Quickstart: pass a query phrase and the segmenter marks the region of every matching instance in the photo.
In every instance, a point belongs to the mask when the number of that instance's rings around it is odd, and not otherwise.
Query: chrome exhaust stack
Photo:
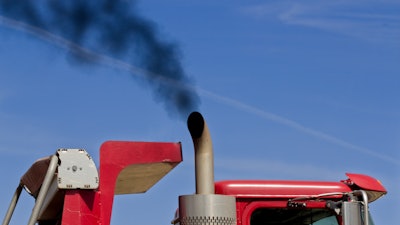
[[[192,112],[188,118],[187,125],[193,141],[195,153],[195,166],[196,188],[196,194],[215,194],[214,185],[214,160],[212,144],[211,137],[209,132],[208,127],[204,119],[201,114],[197,112]]]
[[[202,115],[197,112],[192,112],[188,118],[187,125],[193,140],[195,155],[196,194],[179,196],[179,209],[175,218],[171,224],[182,225],[236,225],[236,200],[234,196],[220,195],[215,194],[214,181],[214,161],[211,137],[206,123]]]

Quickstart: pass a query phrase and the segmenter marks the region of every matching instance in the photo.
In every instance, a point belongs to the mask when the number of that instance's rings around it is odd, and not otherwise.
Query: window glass
[[[338,223],[334,211],[326,209],[309,209],[275,208],[259,208],[254,211],[251,216],[250,221],[250,225],[338,225]]]
[[[326,217],[311,224],[314,225],[338,225],[338,223],[336,217],[337,216],[331,215],[333,216]]]
[[[369,211],[369,225],[374,225],[374,223],[371,215]]]

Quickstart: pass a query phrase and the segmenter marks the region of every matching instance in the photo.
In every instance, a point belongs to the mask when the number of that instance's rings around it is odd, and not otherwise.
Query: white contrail
[[[138,76],[146,77],[153,74],[149,72],[139,68],[133,66],[121,60],[116,59],[103,54],[98,53],[59,36],[38,27],[30,25],[26,23],[19,21],[6,17],[0,15],[0,23],[4,26],[36,36],[38,38],[55,45],[67,50],[71,51],[79,56],[88,60],[107,65],[112,67],[121,69],[126,70]]]
[[[258,116],[259,117],[278,123],[297,130],[301,132],[318,138],[342,147],[360,152],[361,153],[372,156],[391,163],[398,165],[400,165],[400,161],[394,158],[384,154],[378,153],[370,149],[356,145],[346,141],[325,133],[305,126],[292,120],[286,118],[244,103],[231,98],[228,98],[211,92],[203,89],[197,89],[199,93],[210,98],[225,104]]]
[[[280,116],[236,100],[231,98],[225,97],[209,91],[178,81],[156,74],[150,72],[134,66],[126,62],[93,51],[61,37],[40,28],[12,19],[0,15],[0,23],[4,26],[33,35],[45,41],[65,49],[72,51],[76,54],[87,59],[119,69],[127,71],[137,76],[154,79],[175,86],[182,88],[183,87],[190,91],[196,91],[203,96],[241,110],[248,112],[257,116],[297,130],[301,132],[315,137],[345,148],[357,151],[364,154],[381,159],[381,160],[395,164],[400,166],[400,161],[392,157],[374,151],[370,149],[358,146],[346,141],[320,131],[312,129],[289,119]]]

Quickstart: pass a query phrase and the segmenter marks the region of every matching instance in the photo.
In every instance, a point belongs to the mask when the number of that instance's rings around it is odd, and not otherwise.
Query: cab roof
[[[272,180],[226,180],[226,181],[215,182],[215,194],[231,195],[240,198],[283,198],[287,199],[305,196],[312,196],[327,193],[344,192],[348,192],[352,191],[350,187],[343,183],[339,182],[308,181],[294,181]],[[340,193],[335,197],[340,199]]]
[[[379,180],[376,179],[367,175],[360,174],[346,173],[348,179],[339,182],[319,181],[303,181],[281,180],[229,180],[217,182],[215,184],[215,194],[231,195],[237,198],[277,198],[286,199],[309,196],[314,196],[329,193],[336,193],[338,194],[329,195],[329,198],[341,198],[343,193],[350,192],[354,190],[362,190],[366,191],[370,202],[374,201],[387,193],[386,190]]]

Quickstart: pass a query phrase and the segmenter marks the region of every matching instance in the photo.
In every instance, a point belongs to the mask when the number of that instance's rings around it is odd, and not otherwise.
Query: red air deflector
[[[110,225],[114,195],[118,194],[141,193],[145,192],[178,164],[182,161],[181,147],[180,143],[137,142],[118,141],[110,141],[103,143],[100,149],[100,181],[98,191],[74,190],[66,192],[63,216],[62,225],[93,225],[97,224]]]
[[[100,153],[100,185],[103,192],[105,187],[108,189],[112,189],[113,193],[120,194],[141,193],[145,192],[179,163],[182,161],[181,148],[180,143],[166,143],[144,142],[134,142],[112,141],[108,141],[101,146]]]
[[[387,191],[380,181],[374,178],[367,175],[350,173],[346,173],[348,179],[341,182],[345,183],[354,189],[362,189],[367,193],[368,199],[369,202],[373,202],[387,193]]]

